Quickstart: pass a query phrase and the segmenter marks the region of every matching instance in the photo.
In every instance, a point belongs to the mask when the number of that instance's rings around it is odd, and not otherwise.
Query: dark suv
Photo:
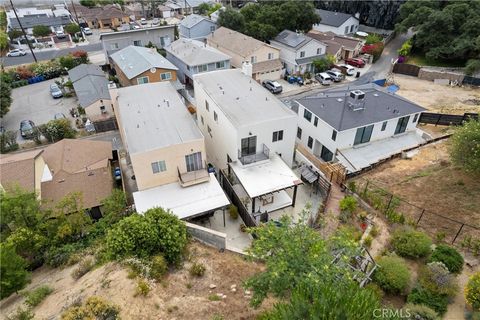
[[[263,81],[262,85],[270,91],[275,94],[276,93],[281,93],[283,89],[281,85],[276,81],[266,80],[267,81]]]
[[[20,124],[20,132],[22,137],[25,138],[31,138],[34,136],[35,130],[35,125],[33,121],[29,120],[22,120]]]

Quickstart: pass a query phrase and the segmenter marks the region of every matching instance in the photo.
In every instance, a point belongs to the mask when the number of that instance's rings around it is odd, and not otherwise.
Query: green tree
[[[0,81],[0,118],[3,118],[9,111],[12,101],[11,92],[11,88],[10,83],[6,82],[3,77]]]
[[[365,44],[372,44],[377,43],[382,41],[382,37],[377,34],[373,33],[372,33],[368,35],[365,40]]]
[[[464,290],[465,298],[468,304],[475,310],[480,311],[480,271],[474,274],[470,277],[468,282]]]
[[[28,283],[28,273],[25,268],[27,264],[24,259],[17,255],[14,248],[10,246],[0,242],[0,262],[1,260],[0,269],[0,299],[7,297],[21,289]]]
[[[4,226],[9,226],[13,228],[26,228],[35,230],[39,224],[39,222],[43,220],[43,215],[40,209],[40,204],[35,193],[22,190],[20,188],[16,188],[7,192],[0,192],[0,220]],[[2,229],[2,235],[5,235],[5,231]]]
[[[480,120],[472,120],[467,122],[462,127],[458,127],[451,138],[450,155],[454,163],[476,174],[480,174]]]
[[[324,57],[325,58],[315,59],[312,62],[312,63],[315,67],[315,72],[323,72],[331,68],[332,64],[333,64],[328,58]]]
[[[16,39],[20,37],[23,37],[23,35],[22,31],[17,29],[13,29],[8,32],[8,35],[11,40]]]
[[[465,69],[465,73],[468,75],[472,75],[477,72],[480,71],[480,59],[470,59],[469,61],[468,59]],[[480,39],[480,36],[479,37]]]
[[[74,23],[67,24],[64,28],[65,31],[70,34],[73,35],[79,32],[80,32],[80,26],[78,24]]]
[[[68,119],[59,119],[55,120],[51,120],[45,125],[40,126],[39,129],[46,139],[51,142],[56,142],[61,140],[65,138],[75,138],[76,134],[76,130],[73,129],[71,124]]]
[[[96,5],[96,1],[94,0],[80,0],[80,4],[83,6],[88,7],[94,7]]]
[[[197,8],[198,14],[203,15],[207,14],[211,8],[211,5],[209,3],[203,2],[205,3],[201,3]]]
[[[0,51],[3,51],[8,49],[9,47],[9,43],[8,36],[5,32],[1,31],[0,32]]]
[[[6,243],[15,249],[16,253],[27,261],[30,268],[33,268],[37,266],[42,264],[43,257],[43,253],[46,248],[48,244],[48,240],[44,236],[37,232],[27,228],[22,227],[15,230],[10,234],[6,240]]]
[[[234,30],[241,32],[242,32],[245,26],[245,19],[243,15],[239,12],[231,8],[227,8],[227,9],[221,12],[220,11],[219,17],[217,22],[219,26],[221,26]]]
[[[50,28],[47,26],[42,25],[38,25],[33,27],[33,35],[36,37],[44,37],[49,35],[52,33]]]
[[[17,136],[17,132],[15,131],[7,131],[5,132],[0,134],[0,153],[9,153],[7,152],[18,150],[19,146],[16,140]]]

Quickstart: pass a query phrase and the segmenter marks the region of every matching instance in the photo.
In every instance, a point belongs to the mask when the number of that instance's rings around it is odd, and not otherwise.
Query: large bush
[[[407,302],[414,304],[420,305],[424,305],[432,309],[438,313],[438,314],[442,315],[446,312],[448,305],[449,300],[447,296],[443,295],[439,295],[431,292],[425,289],[420,286],[414,288],[407,298]]]
[[[466,300],[469,305],[475,310],[480,311],[480,272],[476,272],[473,276],[471,276],[464,291]]]
[[[447,268],[450,272],[455,273],[460,273],[463,268],[464,260],[462,256],[455,248],[445,245],[441,244],[436,247],[429,259],[430,262],[442,262]]]
[[[478,174],[480,174],[480,120],[471,120],[464,124],[463,126],[456,128],[455,132],[451,138],[451,142],[450,153],[452,160],[454,163],[463,167],[468,171]]]
[[[84,319],[107,320],[112,320],[119,319],[119,313],[120,309],[117,305],[112,304],[100,297],[92,296],[87,299],[85,304],[81,306],[75,306],[71,307],[64,312],[61,316],[61,320],[75,320]]]
[[[49,142],[56,142],[61,140],[65,138],[75,138],[76,132],[72,127],[71,122],[67,119],[58,119],[56,120],[51,120],[45,125],[40,126],[39,129],[40,131]]]
[[[455,276],[450,273],[443,263],[439,262],[431,262],[421,269],[418,280],[420,285],[427,290],[433,293],[441,295],[445,295],[449,297],[453,297],[456,293],[458,291],[458,287]]]
[[[410,279],[410,272],[405,262],[402,258],[395,256],[385,256],[380,258],[377,262],[378,266],[374,274],[374,281],[386,292],[394,294],[398,294],[405,293],[409,285]]]
[[[408,227],[403,227],[396,230],[393,234],[391,241],[392,246],[397,254],[404,257],[413,258],[425,257],[429,254],[432,243],[431,239],[424,233],[413,229]]]
[[[407,311],[410,316],[407,318],[410,320],[440,320],[440,318],[436,312],[432,309],[424,305],[417,305],[408,303],[404,306],[405,314],[407,314]]]
[[[27,265],[26,261],[18,255],[13,247],[2,243],[0,246],[0,299],[7,297],[21,289],[27,284],[28,280],[28,273],[25,269]]]

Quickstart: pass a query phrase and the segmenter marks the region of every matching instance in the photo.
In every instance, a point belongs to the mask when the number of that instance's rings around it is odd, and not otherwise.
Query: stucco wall
[[[187,232],[194,238],[203,243],[207,245],[213,246],[219,249],[226,249],[226,234],[210,229],[190,223],[186,222]]]
[[[86,114],[88,118],[93,119],[100,117],[100,116],[108,118],[114,116],[114,113],[111,100],[103,99],[105,100],[98,100],[87,107],[85,109]],[[105,106],[106,114],[102,114],[100,108],[101,105]]]

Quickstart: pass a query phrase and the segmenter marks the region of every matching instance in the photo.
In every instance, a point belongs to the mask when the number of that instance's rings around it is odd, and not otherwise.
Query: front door
[[[399,118],[394,134],[398,134],[402,133],[406,131],[406,128],[408,124],[410,116],[404,116],[406,117]]]
[[[241,141],[241,155],[242,157],[245,156],[256,154],[256,145],[257,137],[255,136],[251,136],[253,137],[243,138]]]

